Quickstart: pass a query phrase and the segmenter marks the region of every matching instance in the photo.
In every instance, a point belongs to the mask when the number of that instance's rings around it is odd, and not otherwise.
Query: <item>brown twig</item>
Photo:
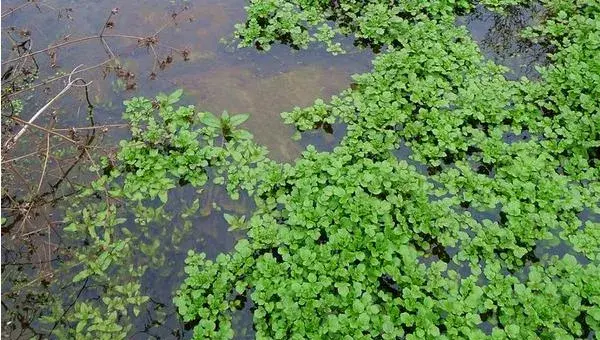
[[[6,160],[2,160],[1,164],[9,163],[17,161],[21,159],[29,157],[34,155],[39,154],[39,151],[38,151],[23,155],[10,159]]]
[[[29,5],[33,4],[32,3],[31,1],[28,1],[14,8],[10,9],[6,12],[1,14],[1,18],[5,18],[4,17],[13,13],[18,10],[28,6]]]
[[[118,13],[118,8],[113,8],[115,9],[112,9],[107,18],[102,28],[99,33],[99,37],[102,37],[105,30],[110,21],[111,18]]]
[[[85,36],[87,37],[83,37],[72,40],[66,41],[65,42],[54,45],[52,45],[44,49],[25,54],[18,57],[7,60],[2,62],[2,66],[3,65],[26,58],[32,56],[49,51],[49,50],[57,48],[71,44],[89,40],[93,39],[97,39],[100,37],[98,36]]]
[[[30,125],[49,107],[59,98],[69,90],[72,86],[76,86],[76,82],[84,82],[83,86],[87,86],[92,82],[87,83],[81,78],[71,79],[73,74],[81,65],[79,65],[71,72],[69,76],[67,85],[54,97],[45,105],[34,114],[33,116],[21,130],[13,137],[8,140],[5,144],[6,149],[9,150],[17,141],[23,134]],[[47,129],[43,129],[47,131]]]
[[[105,30],[109,24],[110,21],[112,17],[118,13],[118,8],[114,8],[109,14],[102,28],[99,33],[99,37],[108,54],[112,57],[110,58],[115,58],[115,56],[110,47],[106,42],[103,35]]]
[[[7,97],[11,97],[26,91],[35,89],[35,88],[46,85],[53,82],[70,76],[70,74],[66,74],[64,75],[58,76],[45,80],[42,82],[37,84],[6,95]],[[73,75],[91,70],[102,66],[114,60],[114,59],[110,58],[98,64],[85,68],[78,70],[77,71],[72,73]]]
[[[124,128],[129,127],[129,124],[108,124],[106,125],[93,126],[83,127],[75,127],[67,128],[53,129],[53,131],[62,131],[81,130],[90,130],[94,129],[94,130],[98,129],[119,128]]]
[[[20,123],[45,132],[57,136],[66,140],[73,144],[77,145],[80,144],[76,141],[68,137],[54,131],[38,125],[23,120],[17,117],[13,116],[9,118],[12,119]]]
[[[41,189],[46,172],[49,157],[50,145],[50,133],[47,133],[46,137],[46,152],[43,165],[42,171],[38,185],[37,191],[38,195]],[[53,121],[52,126],[54,123]]]
[[[87,36],[63,42],[58,44],[52,45],[44,49],[28,53],[2,62],[2,66],[3,65],[45,52],[54,49],[75,43],[81,42],[94,39],[113,38],[120,38],[133,39],[138,40],[138,42],[152,41],[157,40],[157,36],[155,35],[147,37],[137,36],[122,34],[104,34],[100,36],[100,35]],[[153,44],[167,48],[181,53],[183,50],[167,45],[159,43],[157,41],[152,43]]]

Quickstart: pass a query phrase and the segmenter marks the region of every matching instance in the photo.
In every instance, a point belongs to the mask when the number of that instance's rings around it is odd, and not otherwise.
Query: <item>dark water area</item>
[[[310,143],[323,151],[331,151],[343,137],[347,128],[341,124],[305,133],[300,141],[293,141],[294,128],[283,124],[279,112],[310,105],[318,98],[327,99],[350,86],[352,74],[369,72],[374,55],[372,51],[355,49],[344,55],[333,56],[317,44],[306,51],[295,51],[279,44],[266,53],[250,49],[237,49],[221,39],[230,40],[234,24],[244,20],[244,1],[76,1],[59,0],[51,2],[4,1],[2,15],[2,62],[18,56],[10,46],[28,39],[32,52],[56,44],[98,34],[113,9],[117,14],[110,17],[106,31],[108,50],[98,38],[71,44],[36,55],[40,75],[34,84],[52,77],[67,74],[78,65],[83,69],[104,63],[111,53],[117,56],[121,70],[107,70],[104,65],[76,74],[87,82],[92,81],[88,95],[92,105],[94,125],[122,124],[123,101],[136,96],[152,97],[161,92],[169,93],[181,87],[184,91],[183,104],[192,104],[202,111],[251,114],[244,127],[254,134],[256,141],[269,149],[271,158],[291,163]],[[231,250],[237,240],[244,237],[244,232],[229,232],[222,213],[250,216],[254,204],[248,196],[233,202],[221,186],[209,185],[200,192],[189,186],[173,189],[163,212],[142,226],[130,215],[126,226],[134,233],[139,234],[144,246],[136,260],[150,265],[142,279],[142,294],[150,296],[150,300],[135,321],[132,339],[168,338],[190,338],[190,330],[179,319],[172,302],[173,294],[184,278],[183,265],[188,249],[205,252],[209,258]],[[66,307],[76,299],[99,299],[99,291],[93,287],[75,288],[52,273],[65,259],[70,246],[63,238],[61,221],[77,183],[86,184],[96,176],[85,166],[77,165],[48,197],[53,198],[38,211],[2,230],[2,338],[18,339],[34,337],[38,334],[40,307],[49,296],[61,296]],[[534,66],[544,61],[545,54],[540,47],[523,45],[516,37],[519,30],[533,21],[541,8],[515,9],[514,13],[500,15],[478,7],[475,12],[458,20],[457,24],[467,26],[487,57],[510,68],[509,77],[536,77]],[[75,88],[53,104],[51,114],[41,116],[37,124],[48,124],[55,116],[55,127],[65,128],[90,126],[85,90]],[[30,190],[26,183],[39,181],[42,166],[40,158],[33,157],[14,170],[19,173],[3,184],[3,217],[16,215],[13,208],[5,208],[4,194],[26,199]],[[64,78],[17,95],[23,102],[23,118],[27,119],[60,91],[65,84]],[[120,139],[129,137],[125,128],[112,127],[94,137],[94,148],[114,151]],[[3,160],[26,156],[32,145],[46,143],[44,134],[31,130],[23,137],[26,142],[3,154]],[[240,338],[253,338],[251,302],[247,301],[246,305],[234,319]],[[54,186],[64,171],[58,159],[49,164],[48,174],[38,187],[39,192]],[[404,147],[395,154],[426,174],[427,168],[409,159],[411,149]],[[140,46],[139,37],[148,37],[158,32],[159,39],[157,47]],[[194,205],[198,206],[194,215],[183,217],[184,211]],[[35,294],[25,290],[14,292],[11,287],[35,287]],[[72,290],[82,293],[73,297]]]
[[[525,28],[535,26],[540,23],[545,14],[545,10],[541,4],[535,1],[521,6],[508,7],[502,14],[490,10],[481,5],[477,6],[473,12],[457,19],[457,25],[464,25],[469,31],[474,39],[479,45],[484,56],[498,64],[506,66],[509,70],[505,78],[516,80],[523,76],[532,79],[537,79],[539,75],[535,67],[547,63],[547,48],[522,38],[521,33]]]

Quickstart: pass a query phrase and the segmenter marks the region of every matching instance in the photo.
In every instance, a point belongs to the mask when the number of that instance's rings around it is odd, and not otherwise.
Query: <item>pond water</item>
[[[88,95],[93,107],[93,122],[96,126],[122,124],[123,101],[134,96],[152,96],[180,88],[184,90],[183,104],[194,104],[199,110],[215,112],[250,113],[250,118],[243,126],[253,133],[258,143],[266,146],[275,160],[292,162],[309,143],[323,150],[331,149],[344,134],[344,126],[335,125],[332,134],[321,130],[304,134],[302,141],[292,141],[294,129],[281,123],[280,112],[312,104],[316,98],[328,98],[350,86],[352,74],[369,71],[374,54],[370,51],[353,49],[346,55],[331,56],[322,46],[314,46],[306,51],[294,51],[286,46],[275,46],[268,54],[249,49],[239,50],[222,42],[222,38],[230,39],[234,24],[244,19],[244,1],[78,1],[57,0],[45,2],[5,1],[2,17],[2,60],[6,61],[17,56],[11,45],[27,40],[32,52],[56,43],[98,34],[114,9],[105,34],[109,52],[99,39],[90,39],[36,55],[39,72],[36,84],[60,72],[68,73],[82,63],[81,69],[104,63],[111,53],[117,56],[122,67],[120,71],[105,69],[106,64],[76,75],[91,83]],[[77,191],[77,185],[87,183],[94,178],[83,155],[72,149],[65,142],[52,141],[53,158],[46,163],[40,155],[29,156],[33,147],[43,151],[48,141],[44,133],[31,128],[13,149],[3,153],[2,215],[8,219],[2,230],[2,336],[13,339],[30,338],[40,332],[38,318],[48,296],[60,296],[66,308],[77,299],[99,299],[100,288],[64,283],[54,272],[71,252],[72,241],[64,241],[61,233],[63,213],[69,206],[68,197]],[[149,258],[136,260],[152,264],[142,279],[142,293],[152,298],[135,322],[133,338],[187,338],[190,334],[178,318],[172,303],[172,295],[183,279],[183,261],[189,249],[206,252],[209,257],[231,250],[236,240],[244,236],[242,232],[228,232],[222,212],[249,215],[253,203],[246,197],[232,202],[220,186],[208,186],[201,193],[187,186],[173,190],[163,213],[145,226],[130,222],[128,228],[139,235],[145,246],[137,255]],[[456,23],[467,26],[488,57],[511,68],[511,77],[535,76],[533,65],[544,62],[542,49],[535,46],[522,46],[516,36],[518,29],[530,23],[541,9],[536,6],[503,16],[480,9]],[[37,120],[35,124],[57,128],[90,126],[85,90],[74,87]],[[28,119],[64,87],[64,78],[17,95],[23,102],[23,118]],[[119,140],[128,136],[126,129],[110,126],[94,135],[89,144],[100,153],[111,153]],[[241,335],[252,338],[251,314],[248,304],[237,320]],[[140,47],[137,39],[130,36],[148,37],[157,32],[160,40],[156,48]],[[188,218],[180,215],[197,200],[198,212]],[[81,138],[92,138],[89,130],[76,130]],[[408,149],[398,156],[408,157]]]

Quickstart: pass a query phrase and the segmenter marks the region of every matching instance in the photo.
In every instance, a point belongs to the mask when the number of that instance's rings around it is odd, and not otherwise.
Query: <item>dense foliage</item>
[[[189,275],[175,300],[185,321],[197,320],[196,338],[232,337],[231,316],[241,296],[249,296],[254,304],[254,321],[258,338],[389,338],[460,337],[559,338],[584,337],[600,329],[600,278],[598,237],[600,124],[599,3],[591,1],[545,3],[550,16],[542,26],[530,29],[526,35],[556,49],[550,66],[539,69],[543,81],[509,81],[504,78],[505,69],[484,60],[465,28],[454,26],[454,15],[471,8],[468,2],[252,1],[247,23],[237,27],[242,44],[265,48],[277,40],[300,48],[317,39],[331,46],[336,33],[353,33],[357,40],[387,50],[375,60],[373,72],[357,76],[352,88],[326,103],[319,99],[314,106],[282,114],[285,121],[305,131],[323,123],[341,121],[348,125],[348,133],[333,153],[318,152],[310,147],[295,164],[250,175],[263,179],[254,189],[258,208],[250,222],[247,240],[239,242],[234,253],[219,255],[214,262],[202,254],[190,253],[185,271]],[[410,147],[412,160],[396,159],[397,150]]]
[[[91,239],[90,253],[82,254],[76,281],[92,278],[122,288],[112,290],[136,308],[147,300],[136,286],[125,286],[113,277],[139,277],[150,262],[126,269],[109,269],[131,250],[131,234],[115,227],[123,221],[114,207],[119,198],[141,203],[157,198],[166,203],[169,189],[186,184],[201,188],[208,180],[225,185],[234,200],[244,191],[253,197],[257,208],[250,218],[224,214],[232,229],[247,228],[247,238],[238,242],[233,252],[210,259],[191,250],[186,261],[186,278],[174,300],[184,321],[194,324],[194,338],[233,338],[232,316],[246,298],[251,300],[257,338],[484,338],[581,338],[600,330],[600,78],[600,2],[544,0],[547,16],[542,25],[528,29],[524,35],[552,50],[550,65],[539,68],[541,81],[505,79],[506,69],[485,60],[465,28],[455,26],[456,15],[473,9],[468,1],[309,1],[255,0],[249,5],[247,22],[236,27],[240,45],[265,48],[278,41],[303,49],[312,41],[324,42],[334,54],[343,50],[336,37],[352,33],[358,44],[384,50],[374,61],[372,72],[355,76],[352,87],[327,101],[318,99],[313,106],[282,113],[283,119],[303,132],[334,121],[347,124],[347,134],[331,153],[309,147],[294,164],[281,164],[269,159],[265,148],[255,144],[248,132],[237,128],[248,116],[224,114],[220,117],[188,107],[174,107],[182,92],[159,96],[153,101],[138,97],[127,102],[125,116],[132,124],[132,140],[122,142],[117,159],[104,161],[96,170],[105,172],[86,194],[107,199],[68,217],[70,230]],[[89,338],[126,336],[128,329],[114,324],[132,311],[109,295],[100,305],[76,304],[76,333]],[[518,1],[483,1],[497,11]],[[142,206],[134,218],[139,222],[157,211]],[[110,322],[102,321],[101,315],[110,315]]]

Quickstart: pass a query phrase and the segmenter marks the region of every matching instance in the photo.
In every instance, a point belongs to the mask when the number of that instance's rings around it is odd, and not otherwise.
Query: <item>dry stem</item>
[[[71,78],[73,74],[81,65],[79,65],[71,72],[69,76],[67,85],[54,97],[45,105],[34,114],[33,116],[27,123],[15,136],[8,140],[5,144],[5,149],[10,150],[27,129],[39,116],[59,98],[69,90],[73,86],[78,82],[84,82],[83,86],[88,86],[91,82],[87,83],[81,78],[77,78],[73,80]]]

